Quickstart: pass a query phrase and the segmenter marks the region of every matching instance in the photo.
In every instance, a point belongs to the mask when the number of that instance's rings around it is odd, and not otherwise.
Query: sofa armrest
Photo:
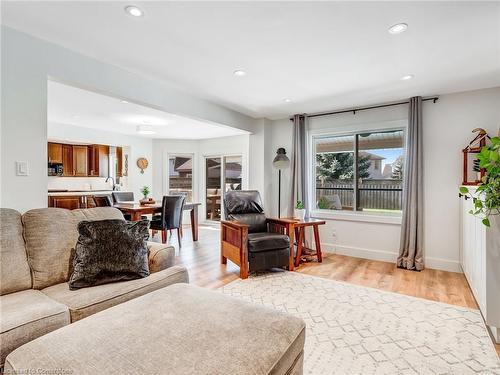
[[[173,246],[152,242],[147,242],[148,249],[149,251],[148,255],[149,261],[149,268],[151,273],[157,272],[168,268],[173,266],[175,259],[175,249]]]

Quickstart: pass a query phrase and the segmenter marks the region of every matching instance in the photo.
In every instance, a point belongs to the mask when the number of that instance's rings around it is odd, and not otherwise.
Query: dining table
[[[124,214],[129,214],[131,218],[131,221],[140,221],[142,215],[146,215],[151,214],[160,213],[162,208],[162,203],[142,204],[135,202],[130,202],[124,202],[116,203],[112,206],[122,211]],[[198,208],[202,203],[193,202],[191,203],[185,203],[183,207],[183,211],[190,211],[191,228],[193,241],[198,241]]]

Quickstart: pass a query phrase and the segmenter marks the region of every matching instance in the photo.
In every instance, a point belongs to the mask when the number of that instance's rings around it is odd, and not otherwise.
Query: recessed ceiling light
[[[247,73],[245,71],[241,70],[236,70],[232,73],[236,76],[240,76],[238,77],[245,76]]]
[[[392,26],[388,29],[388,32],[391,34],[399,34],[407,30],[408,26],[406,23],[399,23]]]
[[[409,75],[405,75],[400,78],[400,79],[404,81],[405,80],[409,80],[415,77],[414,76],[413,74],[407,74]]]
[[[126,7],[125,6],[125,11],[130,15],[136,17],[140,17],[144,15],[144,13],[141,9],[136,6],[131,5]]]
[[[151,125],[138,125],[136,131],[137,129],[137,133],[145,135],[155,134],[156,133]]]
[[[125,100],[121,100],[121,103],[128,104],[129,102]]]
[[[292,101],[292,99],[290,98],[286,98],[282,100],[287,103],[291,103]]]

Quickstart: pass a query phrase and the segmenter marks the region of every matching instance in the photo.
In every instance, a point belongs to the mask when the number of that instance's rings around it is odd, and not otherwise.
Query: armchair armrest
[[[157,272],[168,268],[174,265],[175,252],[175,248],[172,246],[148,241],[147,244],[148,248],[149,268],[151,273]]]
[[[235,221],[227,221],[221,220],[221,235],[220,239],[221,249],[221,263],[226,264],[228,259],[240,266],[240,278],[248,278],[248,230],[249,226],[245,224]]]
[[[248,225],[237,221],[234,221],[220,220],[221,226],[228,226],[232,228],[240,230],[246,228],[247,230],[249,226]]]

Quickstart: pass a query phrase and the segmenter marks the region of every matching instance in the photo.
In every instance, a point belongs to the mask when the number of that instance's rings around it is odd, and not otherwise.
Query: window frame
[[[191,186],[192,194],[192,201],[195,202],[197,201],[197,191],[195,191],[195,168],[196,170],[195,161],[195,153],[179,153],[173,152],[171,153],[167,153],[166,162],[166,190],[165,188],[166,195],[170,195],[170,160],[172,157],[191,158],[192,162],[192,169],[191,178],[192,188]]]
[[[358,149],[356,139],[356,135],[370,132],[374,133],[378,132],[399,131],[403,131],[403,150],[405,157],[407,153],[407,119],[403,120],[397,120],[378,123],[370,123],[309,130],[307,136],[307,165],[312,167],[308,170],[309,179],[309,203],[311,217],[325,219],[331,219],[351,221],[374,222],[390,224],[401,224],[402,218],[402,213],[389,213],[360,211],[356,210],[350,211],[342,210],[320,209],[316,207],[316,156],[315,143],[316,139],[343,136],[354,136],[354,141],[353,148],[355,163],[355,174],[357,174]],[[353,198],[355,207],[357,208],[357,202],[358,180],[353,185]]]

